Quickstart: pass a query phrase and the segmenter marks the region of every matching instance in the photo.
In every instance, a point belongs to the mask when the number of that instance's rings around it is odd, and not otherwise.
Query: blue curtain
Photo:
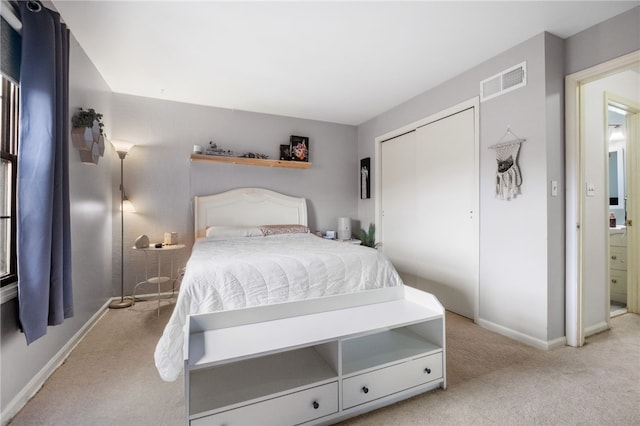
[[[68,92],[69,32],[65,25],[61,23],[59,14],[44,7],[35,1],[20,1],[19,5],[22,23],[22,52],[20,78],[20,131],[17,182],[17,245],[19,317],[28,345],[47,333],[47,326],[59,324],[73,315],[71,279],[71,263],[68,162],[68,147],[67,138],[69,130]]]

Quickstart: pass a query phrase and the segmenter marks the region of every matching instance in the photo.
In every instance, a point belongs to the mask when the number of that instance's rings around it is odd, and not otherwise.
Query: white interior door
[[[476,117],[474,107],[462,111],[458,110],[435,121],[429,121],[415,130],[382,142],[380,149],[381,238],[383,251],[390,259],[406,284],[433,293],[447,309],[475,320],[478,282],[478,222],[475,212],[478,200]]]
[[[474,212],[478,184],[475,175],[474,110],[469,109],[417,129],[416,133],[417,185],[419,194],[417,207],[418,217],[417,224],[418,238],[422,243],[417,245],[416,255],[419,260],[416,270],[418,288],[435,294],[447,309],[469,318],[474,318],[475,293],[478,277],[478,264],[477,243],[475,239]]]
[[[414,155],[415,151],[415,130],[384,142],[381,146],[381,186],[382,226],[379,234],[383,252],[391,261],[406,285],[416,286],[414,268],[415,260],[414,245],[413,241],[416,217],[416,188]]]

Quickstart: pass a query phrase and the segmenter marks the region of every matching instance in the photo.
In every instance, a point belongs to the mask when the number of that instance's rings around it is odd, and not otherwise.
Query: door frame
[[[382,233],[382,212],[381,181],[381,156],[382,142],[415,130],[421,127],[472,108],[474,112],[474,176],[477,184],[473,202],[473,223],[474,233],[473,237],[474,257],[476,261],[476,274],[474,278],[473,291],[474,302],[473,319],[476,324],[479,318],[479,214],[480,184],[480,158],[479,154],[480,140],[479,107],[480,103],[479,95],[433,114],[427,117],[413,122],[376,137],[374,141],[374,171],[375,208],[374,219],[376,228]]]
[[[565,76],[565,175],[566,185],[565,204],[566,214],[565,218],[566,230],[565,239],[566,243],[565,264],[566,273],[565,298],[565,320],[566,328],[565,332],[568,346],[580,347],[584,344],[585,338],[583,319],[583,284],[584,262],[583,231],[580,226],[584,221],[584,195],[581,188],[585,188],[584,173],[583,126],[581,113],[584,100],[581,93],[583,84],[611,75],[631,66],[640,61],[640,51],[636,51],[581,71]]]

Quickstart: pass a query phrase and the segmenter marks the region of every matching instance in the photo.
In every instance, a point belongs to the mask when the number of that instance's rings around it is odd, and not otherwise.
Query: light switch
[[[558,182],[554,180],[552,181],[551,182],[551,196],[556,197],[558,194]]]
[[[589,183],[589,181],[586,185],[586,195],[587,197],[591,197],[595,196],[595,186],[593,183]]]

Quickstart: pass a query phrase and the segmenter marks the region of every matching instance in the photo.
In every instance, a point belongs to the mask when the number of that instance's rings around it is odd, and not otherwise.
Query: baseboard
[[[1,425],[6,426],[13,418],[40,389],[57,368],[62,364],[73,350],[107,311],[111,299],[109,299],[74,335],[56,354],[27,384],[7,405],[0,415]]]
[[[494,323],[483,319],[478,319],[478,325],[489,330],[510,338],[517,341],[536,348],[538,349],[547,351],[558,347],[566,345],[566,337],[562,337],[548,341],[541,340],[517,331]]]
[[[602,322],[597,323],[594,325],[587,327],[585,327],[584,332],[584,336],[587,337],[607,330],[610,328],[608,323],[606,321],[602,321]]]
[[[173,296],[177,296],[178,292],[178,288],[176,290],[172,292],[173,291],[162,292],[158,294],[156,291],[156,293],[136,294],[136,301],[139,297],[142,301],[150,300],[158,299],[158,295],[163,298],[169,298]],[[125,299],[129,298],[130,300],[131,296],[125,296]],[[117,296],[114,300],[118,299]]]
[[[564,336],[548,341],[547,344],[548,348],[546,349],[551,350],[560,347],[567,346],[567,341],[566,336]]]

